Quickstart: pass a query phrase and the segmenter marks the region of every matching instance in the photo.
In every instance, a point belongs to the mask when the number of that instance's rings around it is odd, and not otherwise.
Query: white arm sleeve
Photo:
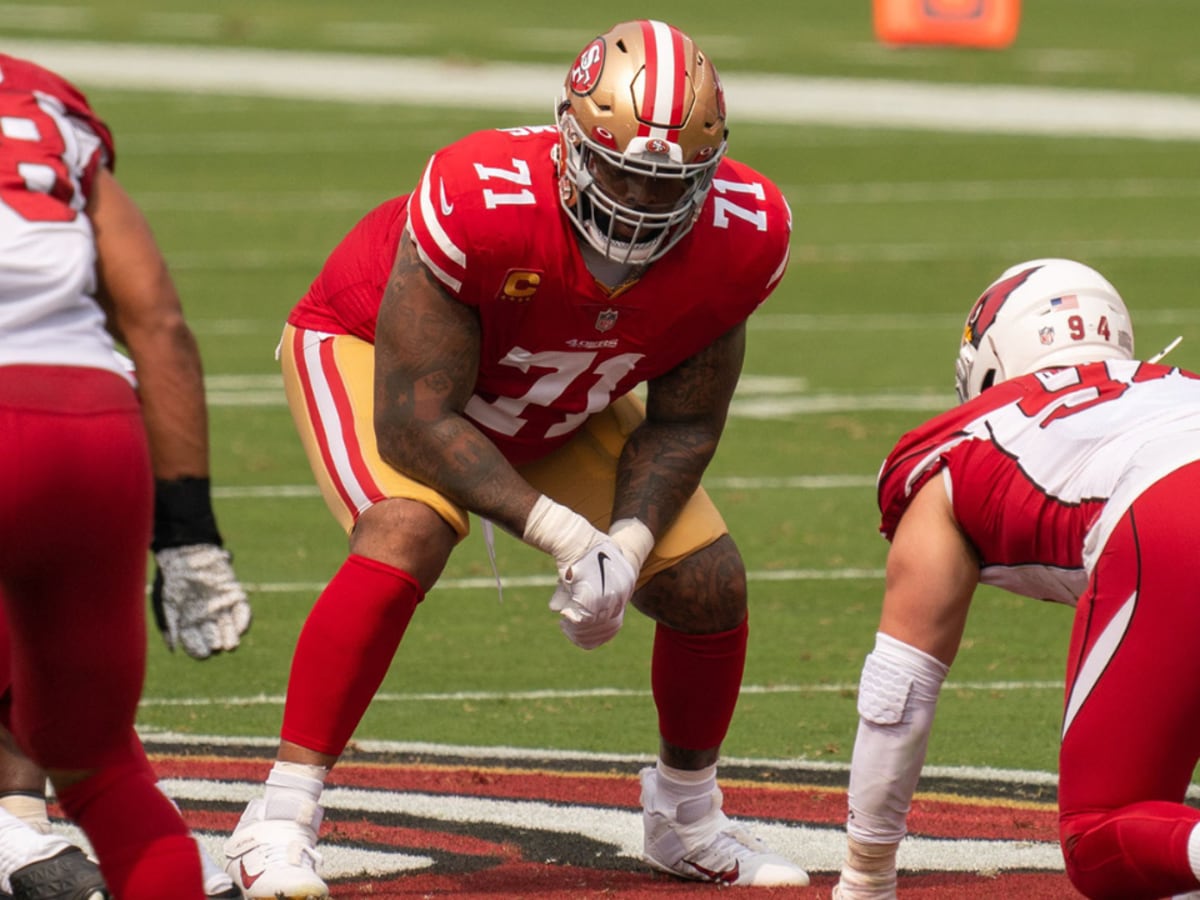
[[[949,667],[930,655],[880,632],[873,651],[866,657],[859,686],[858,705],[860,721],[853,752],[849,784],[849,814],[847,830],[850,837],[867,844],[899,842],[906,833],[906,819],[926,753],[938,695]]]

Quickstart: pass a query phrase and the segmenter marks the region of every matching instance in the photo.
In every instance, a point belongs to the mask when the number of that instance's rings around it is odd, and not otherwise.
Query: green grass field
[[[730,756],[848,761],[856,725],[854,685],[877,620],[886,545],[876,532],[873,477],[897,436],[952,400],[952,371],[962,319],[978,292],[1007,265],[1033,256],[1071,255],[1099,268],[1120,288],[1133,312],[1143,357],[1182,333],[1173,362],[1199,367],[1200,178],[1194,142],[1028,136],[739,122],[733,108],[731,151],[780,183],[796,216],[792,264],[778,292],[754,318],[742,387],[722,447],[707,479],[752,572],[752,628],[746,687],[725,751]],[[276,735],[292,647],[310,603],[344,556],[345,540],[316,493],[282,398],[273,352],[284,317],[343,233],[374,203],[412,188],[430,151],[476,128],[544,121],[547,115],[363,104],[113,89],[81,83],[118,135],[118,173],[143,204],[173,266],[207,363],[218,516],[255,607],[255,623],[238,653],[202,664],[168,653],[153,634],[141,725],[202,734]],[[11,38],[193,44],[521,61],[566,65],[583,42],[618,19],[648,14],[673,20],[706,44],[723,72],[749,72],[1200,93],[1194,37],[1200,14],[1190,0],[1155,0],[1137,7],[1114,0],[1042,0],[1028,5],[1017,45],[1002,53],[878,48],[872,40],[868,2],[771,0],[744,10],[709,2],[616,3],[587,18],[538,0],[499,5],[471,0],[413,11],[380,1],[234,3],[128,1],[0,10],[0,31]],[[419,612],[358,738],[650,753],[657,746],[648,674],[651,627],[634,613],[614,643],[587,655],[564,641],[547,606],[549,586],[509,586],[499,604],[482,538],[475,529]],[[929,755],[929,763],[1054,770],[1063,658],[1071,619],[1067,609],[982,590],[945,692]],[[497,548],[504,577],[552,576],[548,560],[503,536]],[[545,111],[559,85],[547,83]]]

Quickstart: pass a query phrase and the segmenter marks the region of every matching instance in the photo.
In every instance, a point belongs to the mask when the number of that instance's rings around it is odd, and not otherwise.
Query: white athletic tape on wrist
[[[603,535],[585,517],[541,494],[533,506],[525,525],[523,536],[525,542],[553,556],[560,569],[564,569],[572,562],[583,556]]]
[[[622,519],[612,523],[608,533],[612,539],[621,549],[635,570],[639,572],[653,549],[655,542],[654,536],[642,521],[634,517]]]

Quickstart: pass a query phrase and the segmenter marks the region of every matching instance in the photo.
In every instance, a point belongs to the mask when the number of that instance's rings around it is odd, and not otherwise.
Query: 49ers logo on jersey
[[[1035,265],[995,284],[979,297],[968,316],[963,334],[962,343],[978,348],[982,337],[994,322],[998,313],[1011,294],[1027,280],[1034,273],[1042,267]]]
[[[605,56],[605,44],[602,38],[597,38],[584,49],[577,58],[570,71],[568,78],[568,84],[572,92],[578,95],[587,95],[595,88],[603,68]]]

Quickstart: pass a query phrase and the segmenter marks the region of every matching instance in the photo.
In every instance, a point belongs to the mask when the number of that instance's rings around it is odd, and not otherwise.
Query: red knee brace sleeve
[[[727,732],[739,694],[744,667],[748,634],[748,618],[731,631],[712,634],[686,634],[660,625],[656,627],[651,673],[652,689],[658,713],[660,734],[667,742],[682,749],[703,750],[719,746]]]
[[[381,684],[416,607],[424,595],[417,581],[409,574],[374,560],[352,554],[320,595],[302,630],[292,663],[281,738],[320,753],[339,756]]]

